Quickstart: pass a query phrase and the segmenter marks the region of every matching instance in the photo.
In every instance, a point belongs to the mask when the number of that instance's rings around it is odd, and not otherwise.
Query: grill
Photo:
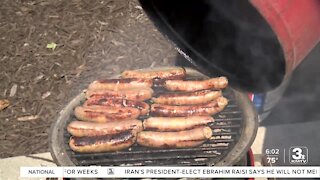
[[[209,124],[213,131],[213,135],[210,140],[199,147],[179,149],[154,149],[140,146],[136,144],[127,150],[117,152],[99,153],[94,153],[86,154],[73,152],[69,147],[68,143],[70,136],[66,129],[67,124],[73,119],[73,109],[82,103],[86,96],[82,93],[74,99],[60,112],[60,116],[56,123],[52,126],[50,139],[51,149],[51,153],[57,164],[65,166],[72,166],[76,165],[83,166],[91,165],[114,166],[131,166],[174,165],[178,166],[233,165],[239,161],[247,152],[255,136],[257,128],[257,117],[249,100],[245,94],[230,88],[223,90],[223,95],[229,99],[229,105],[221,112],[214,116],[215,122]],[[198,72],[191,69],[187,69],[188,78],[204,78],[204,76]]]

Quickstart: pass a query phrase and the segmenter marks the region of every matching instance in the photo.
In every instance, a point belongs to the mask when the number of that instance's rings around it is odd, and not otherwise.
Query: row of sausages
[[[210,138],[212,134],[211,128],[206,126],[205,125],[214,121],[212,117],[208,116],[194,116],[192,117],[182,117],[162,119],[154,118],[149,118],[143,122],[140,120],[129,120],[125,123],[117,121],[113,122],[103,123],[98,126],[94,123],[89,122],[75,121],[71,122],[68,126],[69,133],[73,135],[70,140],[69,145],[74,151],[87,153],[100,152],[114,151],[128,148],[136,142],[141,145],[144,146],[156,148],[182,148],[198,146]],[[163,123],[169,123],[166,125]],[[178,130],[180,131],[173,131]]]
[[[208,89],[220,89],[227,86],[227,82],[226,78],[214,78],[202,81],[186,81],[179,79],[185,77],[185,70],[181,68],[172,68],[165,71],[126,71],[122,73],[122,79],[111,79],[94,81],[90,84],[86,93],[87,101],[81,106],[76,107],[74,113],[78,120],[71,122],[68,126],[68,131],[72,136],[69,143],[72,150],[79,152],[100,152],[121,150],[129,147],[136,142],[141,145],[151,147],[193,147],[199,145],[212,136],[212,132],[210,128],[205,125],[214,121],[211,115],[221,111],[227,104],[227,99],[223,97],[221,91],[213,91]],[[153,83],[159,80],[165,80],[163,85],[167,90],[174,91],[183,91],[178,93],[163,94],[153,98]],[[156,117],[151,117],[142,121],[136,119],[141,115],[150,115]],[[155,103],[150,106],[147,102],[143,102],[150,99]]]
[[[138,134],[137,143],[143,146],[155,148],[185,148],[199,146],[212,137],[212,131],[208,124],[214,122],[212,115],[221,111],[224,109],[228,102],[226,98],[222,97],[221,89],[226,87],[228,83],[227,79],[223,77],[199,81],[187,81],[179,79],[173,80],[168,80],[164,81],[163,86],[168,92],[152,98],[152,102],[156,103],[151,105],[150,114],[154,116],[143,121],[144,130]]]
[[[93,97],[86,101],[83,106],[79,106],[75,108],[74,113],[77,119],[85,121],[90,121],[94,122],[101,123],[117,120],[126,120],[135,119],[142,115],[147,115],[148,113],[152,116],[169,117],[176,117],[197,116],[212,115],[224,109],[228,102],[226,98],[220,96],[215,98],[208,102],[206,98],[203,104],[185,105],[176,105],[156,104],[152,104],[150,108],[146,102],[127,100],[128,99],[112,99],[108,97]],[[187,99],[184,99],[183,102],[187,101]]]

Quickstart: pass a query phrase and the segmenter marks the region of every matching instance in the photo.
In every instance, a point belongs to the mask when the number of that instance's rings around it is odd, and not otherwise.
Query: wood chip
[[[138,5],[134,7],[136,8],[134,9],[142,10],[142,7]]]
[[[48,91],[46,92],[42,95],[42,99],[44,99],[50,96],[52,94],[50,93],[52,92]]]
[[[76,77],[79,77],[81,74],[84,69],[85,71],[85,64],[83,64],[79,66],[76,68]]]
[[[37,82],[41,80],[44,76],[45,75],[41,74],[40,75],[35,78],[34,77],[34,82]]]
[[[125,44],[121,42],[115,40],[111,40],[111,43],[115,45],[116,46],[125,46]]]
[[[6,96],[7,92],[7,89],[5,89],[3,93],[3,96]]]
[[[0,111],[8,107],[10,104],[9,100],[3,99],[5,100],[0,100]]]
[[[17,84],[14,84],[11,89],[10,92],[9,97],[12,97],[16,94],[18,86]]]
[[[38,119],[40,117],[37,115],[29,115],[31,116],[27,116],[19,117],[16,119],[19,121],[30,121]]]

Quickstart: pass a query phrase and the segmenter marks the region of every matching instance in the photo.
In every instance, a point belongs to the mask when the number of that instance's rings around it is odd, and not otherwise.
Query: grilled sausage
[[[140,115],[144,115],[148,114],[150,106],[146,103],[145,102],[128,100],[124,99],[120,99],[104,98],[102,97],[101,99],[98,95],[98,97],[93,97],[87,100],[83,105],[84,106],[100,105],[102,106],[121,107],[132,107],[136,108],[140,110]]]
[[[169,90],[172,91],[195,91],[207,89],[221,89],[225,88],[228,84],[228,82],[227,78],[223,77],[218,77],[220,78],[212,78],[207,80],[197,81],[192,81],[174,80],[168,80],[164,83],[164,87]]]
[[[189,130],[174,132],[165,132],[143,131],[139,133],[138,134],[137,139],[137,143],[143,146],[157,148],[183,148],[199,146],[207,140],[212,136],[212,131],[210,127],[204,126],[206,127],[200,127]]]
[[[153,93],[153,90],[150,88],[132,88],[134,89],[129,89],[116,91],[106,90],[92,90],[88,89],[86,93],[86,96],[88,99],[95,96],[97,97],[98,96],[101,98],[112,98],[125,99],[139,101],[144,101],[151,98]]]
[[[177,105],[186,105],[203,104],[211,101],[221,96],[223,96],[222,95],[221,91],[202,90],[200,91],[193,92],[177,93],[171,93],[158,95],[160,96],[156,98],[152,98],[152,100],[156,103],[160,104]]]
[[[140,115],[140,111],[138,109],[129,107],[121,108],[114,107],[94,106],[89,106],[85,107],[79,106],[75,108],[74,113],[76,117],[80,120],[87,121],[102,123],[110,121],[121,120],[126,120],[135,119]]]
[[[135,136],[134,132],[129,131],[125,131],[115,135],[92,136],[86,137],[73,137],[73,136],[70,138],[69,145],[72,150],[76,152],[85,153],[95,153],[104,152],[117,151],[122,150],[128,148],[135,143],[136,139],[136,134]]]
[[[143,126],[145,130],[160,131],[180,131],[185,130],[192,129],[196,127],[205,125],[209,123],[214,122],[214,119],[210,116],[191,116],[189,117],[151,117],[143,121]]]
[[[67,127],[68,132],[72,135],[77,137],[90,136],[97,136],[115,134],[126,131],[131,130],[135,131],[133,132],[138,132],[142,131],[143,127],[142,126],[142,122],[139,120],[128,120],[126,121],[118,121],[102,123],[87,122],[81,121],[72,121]]]
[[[154,116],[175,117],[196,116],[207,116],[212,115],[219,112],[223,110],[226,105],[228,104],[228,100],[224,97],[220,97],[215,100],[205,104],[186,106],[188,105],[180,106],[168,105],[156,104],[152,104],[151,107],[151,114]]]
[[[135,78],[154,79],[181,79],[185,77],[186,76],[186,72],[184,68],[176,67],[167,67],[169,68],[164,68],[160,70],[128,70],[124,71],[121,75],[121,77],[126,78]]]
[[[153,83],[152,80],[144,79],[131,78],[127,78],[125,79],[111,79],[97,80],[93,82],[89,85],[88,89],[95,90],[121,90],[133,88],[151,88]]]

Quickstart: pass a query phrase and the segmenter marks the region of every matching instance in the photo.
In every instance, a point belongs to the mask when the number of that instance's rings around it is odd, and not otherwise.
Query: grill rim
[[[231,87],[229,87],[234,94],[239,107],[242,111],[244,120],[242,126],[239,139],[231,150],[220,160],[214,164],[215,166],[228,166],[236,164],[241,158],[243,158],[250,148],[256,136],[257,131],[258,127],[258,116],[251,102],[246,94],[240,90],[236,90]],[[71,159],[67,151],[64,147],[66,142],[59,142],[59,140],[64,139],[64,128],[67,124],[67,121],[70,117],[70,112],[73,112],[73,109],[81,103],[85,98],[85,91],[83,91],[74,98],[59,112],[59,116],[56,122],[52,123],[50,130],[49,140],[50,150],[51,155],[54,161],[60,166],[76,166]],[[185,68],[187,74],[194,76],[199,76],[204,78],[208,78],[207,76],[201,73],[194,69],[189,68]],[[147,68],[150,69],[161,69],[167,67],[159,67],[157,68]],[[120,75],[111,77],[112,78],[118,78]],[[212,166],[213,164],[209,162],[209,166]]]

